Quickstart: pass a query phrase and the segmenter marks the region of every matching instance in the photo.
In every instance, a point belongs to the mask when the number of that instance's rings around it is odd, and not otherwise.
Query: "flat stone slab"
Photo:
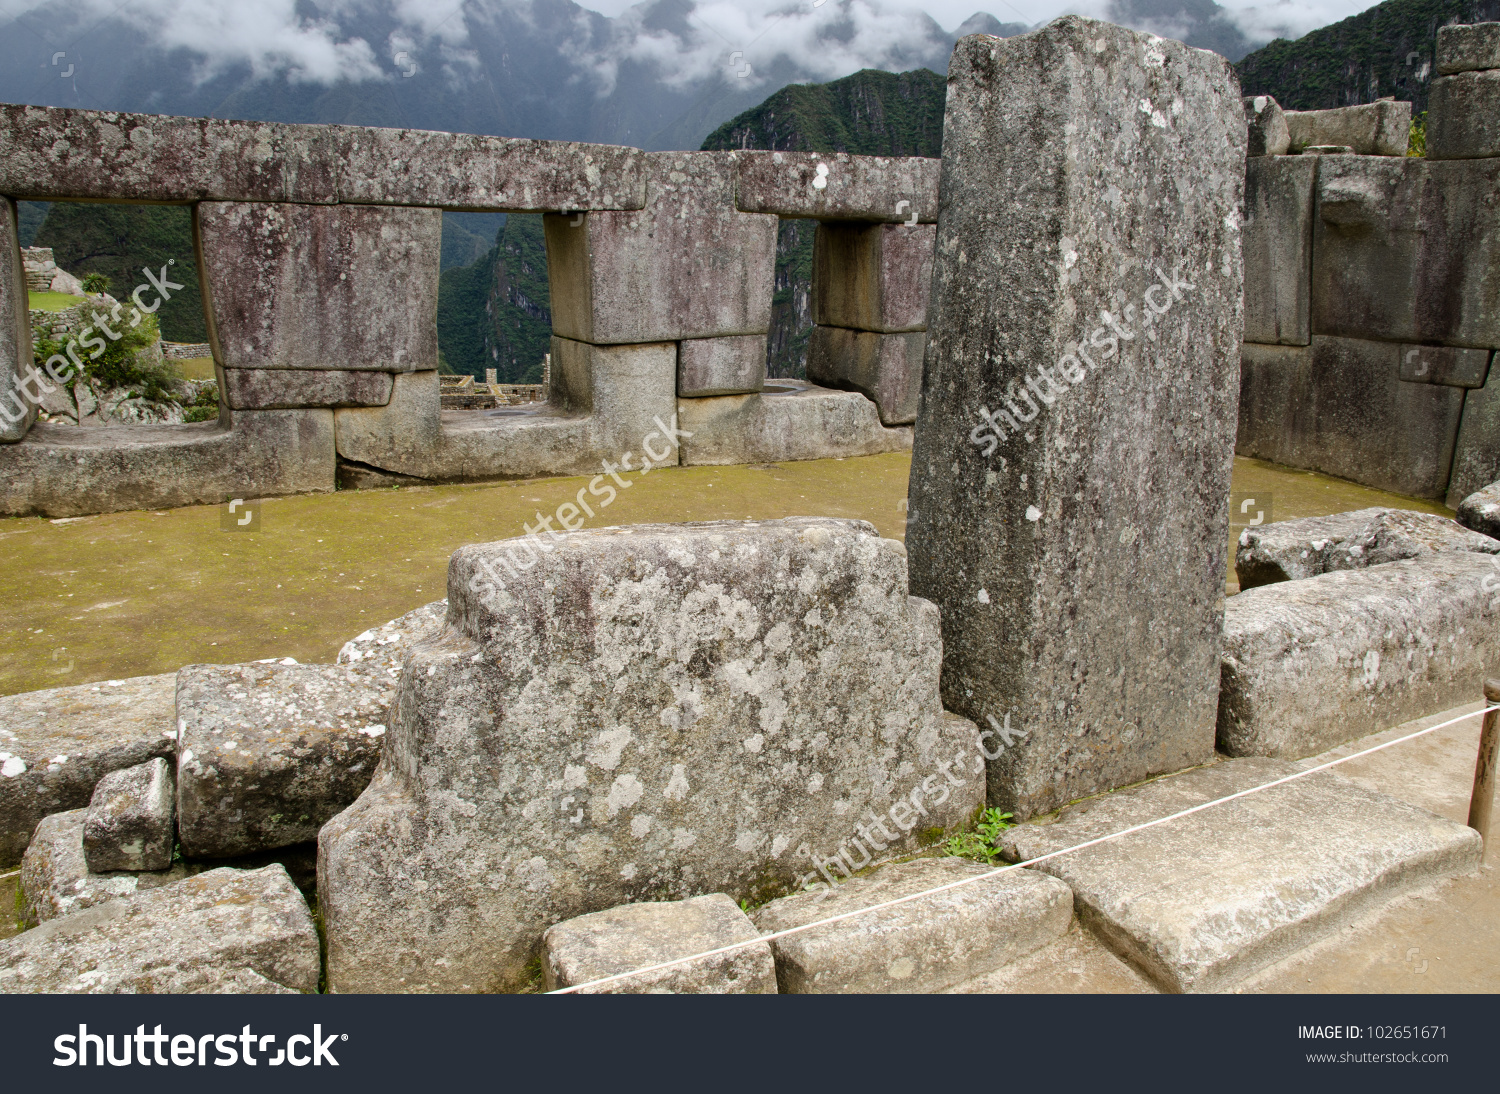
[[[449,603],[444,599],[427,604],[381,626],[365,630],[342,646],[337,658],[339,664],[357,664],[367,668],[373,667],[393,681],[398,677],[405,653],[417,642],[434,635],[443,626]]]
[[[279,864],[252,871],[216,869],[168,886],[111,901],[49,921],[0,944],[0,993],[97,994],[276,994],[317,992],[320,967],[318,935],[305,900]]]
[[[308,407],[361,406],[384,406],[389,402],[393,385],[392,375],[387,372],[336,370],[238,368],[224,370],[224,394],[229,406],[235,409],[287,409]]]
[[[1272,523],[1242,531],[1236,549],[1235,569],[1242,591],[1279,581],[1302,579],[1337,570],[1351,570],[1443,552],[1466,552],[1500,554],[1500,541],[1474,531],[1447,517],[1414,511],[1383,508],[1370,508],[1351,512]]]
[[[542,938],[542,965],[546,990],[551,991],[759,938],[754,924],[727,894],[713,894],[684,900],[629,904],[564,921],[549,928]],[[578,994],[672,993],[677,994],[777,994],[777,976],[769,944],[759,943],[726,953],[699,959],[582,991]]]
[[[1041,864],[1035,868],[1060,878],[1072,888],[1079,916],[1106,944],[1169,992],[1216,992],[1334,932],[1359,915],[1403,893],[1478,867],[1483,844],[1475,831],[1326,771]],[[1262,757],[1221,762],[1064,808],[1054,823],[1023,825],[1004,834],[1006,858],[1028,860],[1292,774],[1294,765]]]
[[[175,839],[175,779],[172,767],[164,757],[156,757],[144,763],[106,774],[96,786],[87,814],[83,835],[84,854],[90,870],[97,873],[124,871],[158,871],[170,869]]]
[[[1474,531],[1493,537],[1500,538],[1500,483],[1494,483],[1466,497],[1461,503],[1458,509],[1458,522]]]
[[[829,389],[799,381],[773,379],[764,393],[678,400],[679,427],[693,435],[681,440],[682,465],[721,465],[848,457],[911,449],[913,433],[911,426],[886,427],[881,423],[878,405],[862,394]]]
[[[176,699],[179,734],[177,753],[178,827],[183,853],[191,857],[222,858],[285,847],[315,839],[322,824],[356,799],[370,781],[380,757],[395,681],[375,663],[368,668],[349,665],[256,665],[191,665],[179,670]]]
[[[735,199],[740,211],[774,213],[783,217],[860,220],[893,223],[909,221],[936,223],[938,206],[938,188],[941,160],[929,158],[893,158],[831,153],[743,151],[734,153],[737,176]]]
[[[0,868],[18,864],[40,820],[49,814],[88,807],[98,781],[109,772],[143,763],[155,756],[171,757],[175,749],[175,673],[30,692],[0,698]]]
[[[1226,600],[1217,733],[1218,749],[1234,756],[1259,755],[1295,758],[1316,754],[1351,739],[1478,698],[1483,680],[1500,662],[1500,597],[1496,596],[1494,556],[1457,551],[1253,588]]]
[[[22,860],[21,885],[23,900],[22,917],[29,926],[71,914],[104,902],[176,882],[202,871],[202,866],[179,863],[161,871],[95,873],[88,868],[83,849],[83,833],[88,810],[78,809],[50,815],[40,822]]]
[[[1383,100],[1378,102],[1339,108],[1309,111],[1286,111],[1285,117],[1290,139],[1290,151],[1298,153],[1326,146],[1348,147],[1355,154],[1366,156],[1404,156],[1407,150],[1411,120],[1411,103]]]
[[[1073,898],[1068,886],[1044,873],[1016,869],[955,889],[771,941],[782,993],[936,993],[995,970],[1063,936],[1072,920]],[[925,859],[883,867],[874,873],[773,901],[753,913],[754,924],[764,933],[777,932],[990,872],[992,868],[955,858]]]

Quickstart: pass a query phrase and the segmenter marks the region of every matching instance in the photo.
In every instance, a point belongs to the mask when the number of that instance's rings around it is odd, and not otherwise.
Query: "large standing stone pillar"
[[[33,371],[27,301],[27,287],[18,244],[16,206],[7,198],[0,198],[0,443],[14,442],[23,439],[37,414],[32,393],[23,390],[19,381]]]
[[[975,34],[958,42],[949,71],[932,315],[911,476],[908,536],[912,593],[940,605],[944,636],[943,697],[946,706],[998,731],[988,738],[990,801],[1027,817],[1070,800],[1207,760],[1213,752],[1226,558],[1227,508],[1238,395],[1242,274],[1238,214],[1245,168],[1246,131],[1236,78],[1220,56],[1082,17],[1066,16],[1033,33],[1005,40]]]

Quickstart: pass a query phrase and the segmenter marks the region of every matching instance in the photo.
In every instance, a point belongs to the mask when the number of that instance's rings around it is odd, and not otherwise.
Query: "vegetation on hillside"
[[[482,382],[486,368],[495,368],[502,383],[540,383],[544,355],[549,351],[551,331],[550,301],[541,215],[508,214],[492,249],[472,264],[445,269],[440,276],[437,323],[440,348],[444,362],[454,373],[468,373]]]

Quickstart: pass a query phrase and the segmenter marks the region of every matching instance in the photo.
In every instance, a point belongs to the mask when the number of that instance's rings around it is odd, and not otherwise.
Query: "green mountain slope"
[[[1388,0],[1374,7],[1293,41],[1278,39],[1244,57],[1236,66],[1245,95],[1271,94],[1286,109],[1319,109],[1367,103],[1388,95],[1414,104],[1414,113],[1425,110],[1433,71],[1436,30],[1446,24],[1500,20],[1500,0]]]
[[[472,264],[447,268],[440,275],[437,321],[439,344],[444,361],[455,373],[469,373],[482,382],[486,368],[494,368],[503,383],[540,383],[543,359],[550,347],[551,319],[542,220],[540,215],[511,214],[505,217],[494,247]]]

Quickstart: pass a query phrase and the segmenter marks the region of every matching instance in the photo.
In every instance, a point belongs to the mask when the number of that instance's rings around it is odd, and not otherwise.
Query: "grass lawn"
[[[214,379],[215,375],[213,357],[197,358],[179,359],[171,362],[184,379],[197,380]]]
[[[30,292],[28,306],[30,310],[39,310],[51,312],[61,312],[82,303],[86,298],[65,293],[48,292]]]

